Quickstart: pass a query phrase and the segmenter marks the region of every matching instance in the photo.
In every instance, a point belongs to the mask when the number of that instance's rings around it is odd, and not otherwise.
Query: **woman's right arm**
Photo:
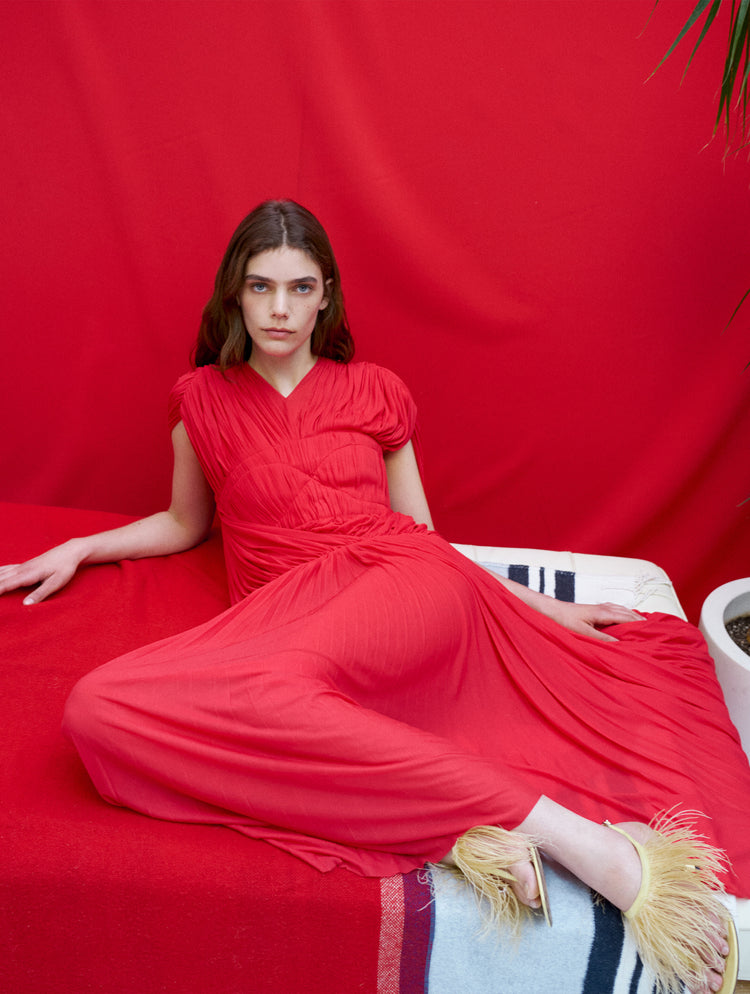
[[[186,550],[200,543],[208,534],[212,524],[215,508],[213,495],[183,425],[180,421],[172,432],[174,462],[171,503],[168,509],[119,528],[84,537],[74,538],[24,563],[0,568],[0,594],[22,587],[37,586],[24,600],[24,604],[35,604],[64,586],[73,576],[80,565],[166,555]]]

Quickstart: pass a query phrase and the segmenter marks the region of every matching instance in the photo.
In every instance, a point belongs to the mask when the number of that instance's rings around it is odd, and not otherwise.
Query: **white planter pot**
[[[719,587],[708,596],[703,605],[699,625],[715,663],[717,675],[720,682],[731,718],[740,734],[744,750],[750,757],[750,655],[746,654],[735,644],[726,631],[725,623],[739,616],[750,614],[750,577],[730,582]]]

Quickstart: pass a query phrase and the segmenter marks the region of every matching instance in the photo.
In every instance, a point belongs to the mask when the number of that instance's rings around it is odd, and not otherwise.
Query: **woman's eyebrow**
[[[259,274],[249,273],[245,275],[245,280],[254,280],[269,284],[275,284],[274,280]],[[308,283],[318,283],[317,277],[311,276],[299,276],[288,281],[289,284]]]

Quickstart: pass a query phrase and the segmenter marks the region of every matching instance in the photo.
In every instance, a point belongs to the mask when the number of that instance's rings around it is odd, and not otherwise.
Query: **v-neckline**
[[[259,381],[276,397],[283,403],[288,403],[295,397],[303,386],[312,379],[314,372],[325,362],[321,357],[317,357],[316,362],[299,381],[288,395],[285,395],[275,387],[260,373],[247,362],[245,367],[250,370],[254,378]]]

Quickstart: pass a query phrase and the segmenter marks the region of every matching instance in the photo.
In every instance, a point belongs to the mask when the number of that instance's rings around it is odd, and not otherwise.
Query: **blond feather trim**
[[[510,885],[516,880],[509,868],[514,864],[529,861],[536,865],[531,853],[536,847],[535,841],[528,835],[508,831],[496,826],[478,826],[469,830],[457,840],[450,854],[451,862],[447,859],[440,865],[454,872],[458,872],[470,886],[485,914],[487,928],[502,924],[517,932],[523,919],[533,914],[532,909],[518,899]],[[540,891],[543,887],[543,882],[540,878]]]
[[[696,833],[689,823],[695,812],[666,813],[651,821],[652,832],[644,843],[638,842],[622,829],[606,823],[628,839],[638,852],[642,867],[642,880],[638,895],[629,909],[624,912],[643,963],[654,973],[659,994],[676,991],[704,989],[707,966],[717,956],[710,937],[716,934],[717,922],[728,922],[728,912],[718,895],[723,891],[719,876],[726,868],[728,862],[725,854]]]

